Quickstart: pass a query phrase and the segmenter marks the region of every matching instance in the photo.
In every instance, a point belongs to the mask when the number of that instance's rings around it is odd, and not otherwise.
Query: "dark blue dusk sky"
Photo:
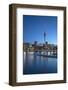
[[[46,32],[46,41],[48,41],[48,43],[55,44],[57,44],[57,17],[55,16],[36,16],[28,15],[24,15],[23,18],[23,31],[24,35],[23,33],[24,41],[25,42],[34,43],[34,41],[38,41],[38,43],[44,43],[44,32]]]

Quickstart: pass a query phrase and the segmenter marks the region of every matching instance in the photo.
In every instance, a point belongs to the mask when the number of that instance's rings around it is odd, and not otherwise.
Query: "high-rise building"
[[[44,44],[46,44],[46,32],[44,32]]]

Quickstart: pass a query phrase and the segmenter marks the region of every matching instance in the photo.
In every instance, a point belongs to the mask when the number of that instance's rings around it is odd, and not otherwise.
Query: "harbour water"
[[[51,73],[49,74],[53,73],[57,73],[57,58],[53,58],[40,56],[35,53],[31,52],[27,52],[29,53],[24,53],[23,64],[23,73],[24,75],[35,74],[48,74]]]

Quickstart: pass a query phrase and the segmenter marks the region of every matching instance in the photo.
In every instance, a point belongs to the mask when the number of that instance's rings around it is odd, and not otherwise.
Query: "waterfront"
[[[28,15],[24,15],[23,18],[23,27],[24,25],[23,30],[23,53],[24,51],[23,57],[24,55],[23,62],[23,73],[24,75],[33,74],[46,74],[53,73],[57,73],[57,49],[58,49],[57,42],[57,17],[55,16],[40,16]]]
[[[23,64],[23,73],[24,75],[33,74],[46,74],[49,73],[47,74],[52,73],[57,73],[57,58],[50,58],[37,55],[35,51],[35,53],[29,52],[27,53],[22,54],[24,55]]]

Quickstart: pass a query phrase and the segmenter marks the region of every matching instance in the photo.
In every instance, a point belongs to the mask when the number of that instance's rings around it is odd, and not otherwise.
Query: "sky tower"
[[[46,32],[44,32],[44,44],[46,44]]]

